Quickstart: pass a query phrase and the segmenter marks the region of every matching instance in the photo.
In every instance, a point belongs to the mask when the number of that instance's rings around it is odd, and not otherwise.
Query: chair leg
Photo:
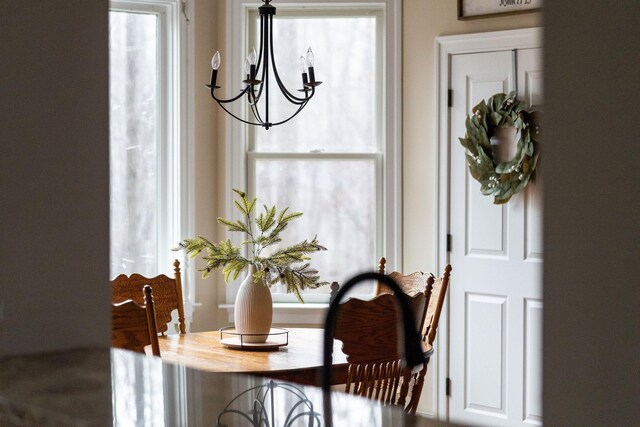
[[[416,413],[418,404],[421,394],[428,365],[430,358],[427,358],[424,363],[424,366],[421,370],[417,375],[414,385],[411,392],[411,397],[408,405],[406,406],[405,411],[410,414],[414,415]]]

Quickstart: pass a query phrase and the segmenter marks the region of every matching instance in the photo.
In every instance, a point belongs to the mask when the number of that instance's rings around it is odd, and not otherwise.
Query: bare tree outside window
[[[150,14],[109,11],[110,61],[110,207],[111,277],[118,274],[135,272],[147,275],[156,275],[158,270],[156,257],[157,237],[157,102],[157,16]]]
[[[322,280],[344,282],[355,274],[375,269],[381,224],[380,195],[382,164],[381,118],[382,113],[381,38],[379,32],[380,15],[354,10],[333,13],[283,12],[279,9],[274,22],[274,44],[278,70],[285,85],[290,88],[301,88],[300,56],[306,52],[311,42],[315,58],[316,79],[323,81],[305,110],[285,125],[277,126],[266,131],[262,129],[252,130],[250,144],[252,154],[249,166],[256,198],[268,205],[289,206],[292,210],[303,212],[305,216],[283,234],[283,244],[300,236],[317,236],[328,251],[312,255],[312,265],[320,271]],[[274,95],[270,102],[272,118],[289,117],[291,106]],[[309,292],[329,293],[328,286]],[[360,292],[372,292],[370,284],[360,288]]]

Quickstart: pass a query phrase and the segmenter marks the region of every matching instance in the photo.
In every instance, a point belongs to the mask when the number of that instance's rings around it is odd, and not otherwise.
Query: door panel
[[[505,406],[505,389],[506,329],[506,297],[468,293],[466,297],[466,309],[467,315],[466,324],[467,336],[465,360],[465,368],[468,373],[468,380],[465,407],[480,412],[489,412],[495,414],[504,414]]]
[[[542,211],[542,204],[541,177],[539,172],[535,182],[530,183],[525,191],[525,231],[526,233],[524,242],[525,246],[525,261],[536,262],[542,262],[543,244],[542,238],[543,234]]]
[[[504,209],[491,203],[490,199],[480,193],[480,186],[478,182],[472,178],[470,174],[467,174],[465,189],[467,200],[466,204],[468,208],[467,222],[467,226],[465,230],[466,254],[469,256],[485,256],[504,257],[507,253],[507,239],[506,230],[504,226],[508,221],[506,217],[509,213]]]
[[[524,353],[525,357],[524,362],[525,377],[524,394],[524,422],[532,424],[541,424],[542,420],[542,402],[540,398],[542,395],[542,361],[540,355],[540,351],[542,347],[542,301],[534,299],[525,299],[525,346]]]
[[[542,72],[539,49],[526,49],[518,52],[509,50],[458,55],[451,55],[451,86],[453,93],[450,115],[450,205],[449,230],[452,237],[450,260],[454,273],[451,284],[449,317],[450,327],[450,376],[451,380],[450,419],[455,422],[479,425],[510,425],[541,424],[542,284],[542,188],[540,179],[515,196],[506,205],[493,205],[493,198],[480,194],[480,184],[469,174],[463,148],[457,139],[465,134],[465,118],[478,102],[500,92],[507,93],[517,87],[520,99],[539,107],[542,103]]]

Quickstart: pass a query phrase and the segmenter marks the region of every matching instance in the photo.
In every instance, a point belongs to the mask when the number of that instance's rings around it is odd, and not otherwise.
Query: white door
[[[542,221],[541,174],[537,174],[537,183],[529,185],[504,205],[493,205],[493,197],[480,194],[480,184],[469,175],[463,148],[457,139],[465,134],[465,117],[478,102],[500,92],[518,91],[518,99],[540,110],[542,105],[542,77],[541,48],[451,55],[451,81],[452,101],[450,112],[450,190],[449,231],[451,235],[450,262],[453,268],[450,291],[449,312],[450,355],[449,366],[450,390],[449,412],[451,421],[474,425],[509,426],[541,424],[542,416]]]

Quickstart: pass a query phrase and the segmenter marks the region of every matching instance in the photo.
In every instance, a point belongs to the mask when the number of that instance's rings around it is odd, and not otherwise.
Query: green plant
[[[305,240],[290,246],[276,249],[269,253],[265,249],[282,241],[280,234],[292,220],[299,218],[304,214],[300,212],[288,212],[288,207],[278,213],[275,206],[269,207],[263,205],[264,211],[257,215],[252,224],[252,218],[257,202],[257,198],[249,199],[244,191],[232,190],[240,197],[233,202],[243,217],[235,222],[219,217],[217,219],[218,223],[225,225],[228,231],[244,233],[246,238],[241,242],[240,246],[236,246],[228,239],[216,244],[201,236],[194,239],[184,239],[175,250],[185,250],[190,258],[195,257],[203,251],[207,253],[201,257],[206,263],[206,267],[200,270],[204,279],[213,271],[221,267],[226,284],[230,278],[234,279],[250,265],[255,265],[257,271],[254,275],[254,282],[259,282],[269,286],[279,283],[285,284],[288,293],[293,293],[302,302],[301,290],[312,289],[329,283],[319,281],[318,271],[310,266],[308,254],[327,249],[318,243],[317,235],[310,241]],[[247,257],[243,255],[242,246],[248,246]]]

